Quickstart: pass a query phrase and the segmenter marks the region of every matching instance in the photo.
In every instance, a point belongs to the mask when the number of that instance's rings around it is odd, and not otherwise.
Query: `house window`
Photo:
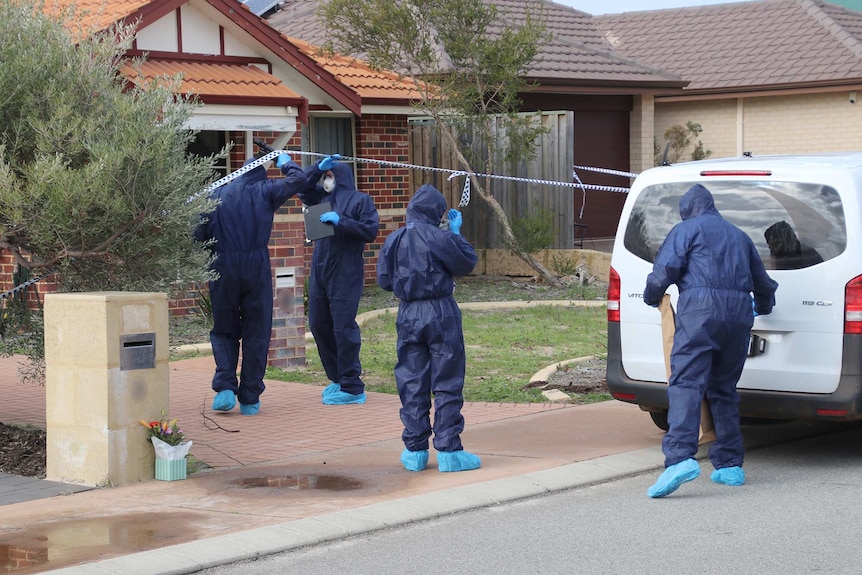
[[[339,154],[343,156],[354,156],[353,117],[313,116],[310,120],[311,133],[310,150],[323,154]]]
[[[194,139],[187,148],[187,152],[194,155],[206,157],[219,153],[226,146],[227,140],[227,136],[226,132],[218,131],[199,131]],[[213,167],[217,177],[222,177],[228,175],[227,158],[220,158]]]

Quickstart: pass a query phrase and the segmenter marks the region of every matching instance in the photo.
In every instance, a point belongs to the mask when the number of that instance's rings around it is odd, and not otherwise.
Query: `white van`
[[[662,429],[667,429],[667,396],[659,311],[643,303],[644,286],[658,250],[670,229],[679,222],[679,199],[694,183],[709,189],[722,216],[746,232],[754,242],[771,277],[779,283],[773,313],[754,318],[748,358],[738,386],[742,418],[862,420],[862,152],[825,155],[750,157],[698,161],[649,169],[636,177],[624,205],[612,255],[608,299],[608,339],[607,386],[615,399],[640,405]],[[673,285],[668,291],[675,308],[679,293]]]

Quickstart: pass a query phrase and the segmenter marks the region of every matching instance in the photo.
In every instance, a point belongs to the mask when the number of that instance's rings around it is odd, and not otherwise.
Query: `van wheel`
[[[668,411],[664,410],[662,411],[655,411],[649,412],[652,419],[655,425],[659,428],[664,431],[669,431],[668,415]]]

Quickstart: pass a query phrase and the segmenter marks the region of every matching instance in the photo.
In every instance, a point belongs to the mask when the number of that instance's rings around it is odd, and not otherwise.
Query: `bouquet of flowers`
[[[162,411],[162,418],[157,421],[146,422],[145,420],[141,420],[141,424],[148,428],[151,437],[154,437],[172,446],[182,443],[184,439],[184,435],[183,430],[179,428],[177,418],[169,420]]]
[[[184,441],[184,435],[183,430],[179,428],[177,419],[168,419],[162,411],[162,416],[160,420],[147,422],[141,419],[141,424],[149,430],[149,437],[154,446],[157,459],[175,460],[182,459],[186,457],[192,445],[191,441]]]

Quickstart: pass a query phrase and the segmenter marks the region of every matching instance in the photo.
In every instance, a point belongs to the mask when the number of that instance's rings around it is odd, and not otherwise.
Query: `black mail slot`
[[[120,339],[120,367],[121,371],[155,368],[155,333],[140,333],[138,334],[132,334],[122,335]]]

